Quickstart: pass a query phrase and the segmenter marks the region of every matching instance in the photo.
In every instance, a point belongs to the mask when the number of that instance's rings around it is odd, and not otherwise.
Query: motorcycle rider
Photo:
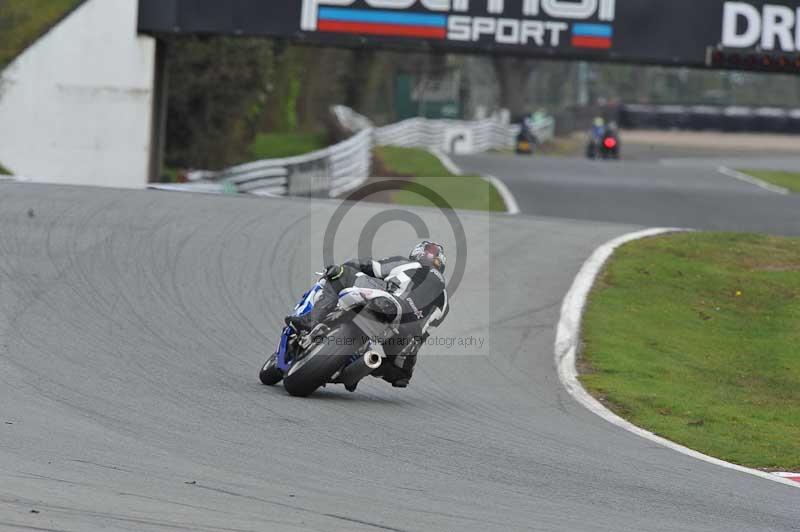
[[[601,117],[596,117],[593,121],[591,128],[589,130],[589,137],[586,151],[587,157],[593,159],[599,156],[599,154],[604,137],[607,131],[605,120]]]
[[[525,116],[522,120],[519,134],[517,136],[517,154],[533,154],[536,145],[538,141],[533,131],[534,125],[533,114]]]
[[[590,132],[590,136],[594,141],[598,141],[602,139],[606,132],[605,120],[601,117],[596,117],[593,122]]]
[[[299,334],[307,334],[337,306],[339,294],[343,289],[354,286],[359,275],[367,275],[386,282],[388,292],[395,296],[403,308],[403,316],[397,338],[408,339],[407,343],[391,342],[383,345],[388,361],[378,369],[375,375],[382,377],[396,387],[405,388],[412,376],[418,352],[429,336],[428,330],[441,324],[449,311],[444,275],[447,259],[442,245],[426,240],[417,244],[406,258],[398,256],[376,260],[371,258],[351,260],[341,265],[327,266],[324,274],[325,282],[310,312],[303,316],[288,316],[285,322]]]

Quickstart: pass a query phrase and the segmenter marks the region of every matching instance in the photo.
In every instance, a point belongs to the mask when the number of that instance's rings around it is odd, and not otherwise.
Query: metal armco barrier
[[[433,120],[416,118],[376,129],[367,118],[344,106],[335,106],[332,111],[342,128],[353,133],[349,139],[324,149],[300,156],[257,161],[236,166],[220,171],[191,171],[188,176],[190,183],[180,184],[152,184],[150,188],[165,190],[206,192],[207,193],[244,193],[266,196],[287,196],[336,197],[363,184],[371,174],[373,145],[391,145],[409,147],[439,148],[447,152],[471,153],[512,147],[521,128],[491,120],[475,121]],[[533,131],[540,142],[553,138],[555,122],[550,116],[533,125]]]
[[[422,118],[414,118],[377,129],[375,135],[376,144],[410,147],[437,148],[445,152],[458,153],[477,153],[495,149],[508,149],[514,146],[515,140],[520,131],[520,125],[509,125],[493,120],[486,120],[473,122],[449,120],[433,120]],[[550,141],[555,135],[555,120],[551,117],[547,117],[533,125],[532,131],[539,142]]]
[[[161,185],[155,184],[149,187],[166,190],[184,190],[188,191],[246,193],[265,196],[303,196],[322,197],[335,196],[360,185],[369,177],[371,169],[373,129],[369,128],[358,132],[352,137],[341,143],[304,155],[286,158],[262,160],[235,166],[218,172],[203,170],[190,172],[188,176],[190,183]]]

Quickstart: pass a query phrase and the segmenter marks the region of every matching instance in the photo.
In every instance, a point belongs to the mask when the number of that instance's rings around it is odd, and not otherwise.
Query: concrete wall
[[[143,187],[147,181],[150,158],[154,88],[155,39],[137,35],[137,0],[89,0],[8,65],[0,77],[0,160],[13,174],[44,182],[122,187]]]

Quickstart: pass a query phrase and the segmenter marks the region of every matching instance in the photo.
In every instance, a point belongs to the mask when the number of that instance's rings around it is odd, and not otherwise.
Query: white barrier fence
[[[496,149],[512,148],[520,131],[520,126],[505,124],[491,119],[479,121],[436,120],[415,118],[375,129],[367,118],[344,106],[336,106],[331,110],[343,128],[354,133],[349,139],[324,149],[300,156],[264,160],[243,164],[220,171],[197,171],[189,173],[190,184],[154,184],[149,188],[216,193],[230,192],[272,196],[338,196],[363,184],[371,175],[372,151],[374,145],[389,145],[407,147],[437,148],[442,151],[456,153],[475,153]],[[532,125],[532,132],[540,142],[552,139],[556,124],[550,116]]]
[[[514,147],[516,139],[522,128],[518,125],[509,125],[490,119],[479,121],[433,120],[422,118],[413,118],[395,124],[376,129],[375,141],[377,145],[390,145],[394,146],[436,148],[445,152],[460,154],[478,153],[496,149],[510,149]],[[549,141],[554,137],[555,123],[552,117],[547,117],[532,125],[531,130],[538,142]]]

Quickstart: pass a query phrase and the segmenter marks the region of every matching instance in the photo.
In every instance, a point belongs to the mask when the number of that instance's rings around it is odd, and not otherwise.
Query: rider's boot
[[[394,356],[388,357],[387,363],[382,367],[383,371],[383,379],[392,384],[393,387],[402,388],[407,387],[413,374],[414,367],[418,358],[416,354],[401,354]]]
[[[317,298],[311,311],[303,316],[287,316],[285,319],[286,324],[293,328],[297,333],[309,332],[326,317],[329,313],[335,309],[338,302],[338,293],[331,283],[325,283]]]

